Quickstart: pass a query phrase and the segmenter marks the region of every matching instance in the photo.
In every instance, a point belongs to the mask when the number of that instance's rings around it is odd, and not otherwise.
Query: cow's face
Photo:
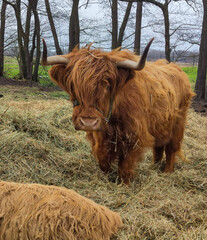
[[[51,79],[55,82],[62,88],[69,93],[72,102],[74,107],[73,110],[73,122],[76,130],[91,131],[99,131],[105,129],[110,119],[111,112],[113,111],[113,103],[119,89],[133,76],[134,72],[129,69],[120,67],[118,68],[114,61],[109,56],[95,52],[83,49],[69,55],[70,59],[67,65],[54,65],[49,72]]]
[[[90,87],[86,89],[83,87],[78,87],[73,85],[73,89],[71,93],[71,100],[73,103],[73,120],[76,130],[94,131],[103,129],[106,123],[110,111],[110,105],[111,93],[112,93],[110,84],[109,79],[105,79],[98,82],[93,83],[92,84],[93,80],[88,80],[89,84],[91,81]]]
[[[117,92],[127,81],[133,77],[134,71],[130,70],[135,70],[139,71],[143,69],[145,64],[147,53],[153,40],[153,38],[147,45],[139,62],[132,61],[134,56],[124,51],[116,51],[108,53],[101,52],[100,50],[91,50],[90,47],[72,51],[69,55],[47,57],[47,49],[45,41],[43,39],[43,47],[44,45],[42,60],[41,59],[42,65],[54,65],[49,72],[51,79],[64,90],[69,93],[74,106],[73,115],[73,120],[76,130],[93,131],[98,131],[103,129],[110,120],[109,118],[113,111],[113,101],[117,94]]]
[[[57,65],[53,66],[49,72],[51,77],[56,83],[69,93],[71,102],[73,103],[73,119],[74,125],[77,130],[92,131],[98,131],[104,129],[106,125],[109,120],[112,110],[113,105],[113,101],[116,93],[117,82],[119,82],[119,71],[114,62],[110,61],[106,57],[102,57],[96,56],[92,53],[88,53],[80,56],[75,56],[70,62],[67,66]],[[130,70],[124,70],[128,72]]]
[[[70,82],[69,89],[69,93],[74,106],[73,111],[73,120],[76,130],[95,131],[103,129],[106,123],[107,119],[112,107],[111,103],[114,93],[118,72],[116,67],[113,63],[102,58],[98,59],[94,56],[88,55],[84,58],[78,60],[73,67],[68,77],[68,81]]]

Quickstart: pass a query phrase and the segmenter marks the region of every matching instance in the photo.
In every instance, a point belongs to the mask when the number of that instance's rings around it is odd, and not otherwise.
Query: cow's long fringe
[[[86,198],[81,196],[72,190],[65,189],[65,188],[35,184],[28,184],[12,183],[1,181],[0,184],[0,240],[24,240],[28,239],[37,240],[54,240],[58,239],[65,240],[86,239],[95,240],[105,240],[110,239],[111,235],[117,232],[122,225],[121,217],[116,213],[103,206],[99,205],[92,201]]]

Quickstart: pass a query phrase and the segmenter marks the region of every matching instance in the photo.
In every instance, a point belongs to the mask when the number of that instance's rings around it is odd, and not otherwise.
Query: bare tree
[[[117,7],[118,1],[116,0],[112,0],[111,9],[112,25],[112,43],[111,48],[114,49],[118,47],[117,41],[118,35],[118,5]]]
[[[53,36],[54,41],[56,49],[56,53],[59,55],[62,55],[62,51],[60,47],[58,39],[56,30],[54,22],[51,11],[50,6],[49,0],[45,0],[45,4],[48,17],[48,18],[50,25]]]
[[[131,11],[132,5],[132,3],[128,3],[125,13],[122,23],[119,30],[119,35],[117,43],[117,47],[120,47],[122,44],[125,31],[129,17]]]
[[[2,1],[1,12],[1,17],[0,34],[0,77],[2,77],[4,72],[4,42],[5,26],[5,16],[7,3],[3,2]]]
[[[163,3],[160,2],[155,0],[122,0],[120,1],[131,2],[147,2],[153,4],[161,9],[163,14],[164,19],[165,33],[165,52],[166,58],[170,63],[171,58],[170,57],[171,50],[170,45],[170,28],[169,13],[168,8],[171,1],[172,0],[165,0],[165,2]]]
[[[125,14],[118,32],[118,1],[116,0],[112,0],[111,9],[112,27],[112,32],[111,30],[112,37],[112,41],[111,48],[114,49],[120,47],[122,44],[125,31],[129,17],[131,11],[132,3],[133,2],[128,3],[125,13]]]
[[[35,64],[34,71],[31,79],[29,80],[31,81],[33,80],[37,82],[38,77],[38,73],[40,57],[41,53],[40,46],[40,23],[38,15],[37,8],[38,0],[29,0],[29,3],[33,12],[35,21],[35,27],[33,37],[33,46],[31,52],[31,65],[33,65],[33,52],[36,47],[36,53]],[[36,44],[34,43],[36,42]],[[36,38],[36,41],[35,40]]]
[[[140,55],[140,51],[141,39],[141,32],[142,18],[142,14],[143,2],[137,2],[136,17],[135,35],[134,46],[134,52],[138,55]]]
[[[195,87],[195,91],[197,94],[197,98],[199,99],[203,99],[207,98],[206,89],[206,78],[207,60],[207,19],[207,0],[203,0],[203,7],[204,11],[203,18],[203,23],[202,30],[200,47],[199,60],[198,67],[197,78]]]
[[[31,24],[30,26],[31,21],[32,13],[31,5],[28,5],[27,9],[27,13],[26,20],[25,28],[22,41],[24,41],[23,43],[24,47],[25,61],[27,74],[26,77],[28,79],[32,79],[32,65],[31,60],[32,57],[29,51],[29,45],[30,41],[29,36],[30,36],[30,32]]]
[[[3,1],[7,3],[7,4],[12,6],[15,12],[16,19],[17,23],[18,43],[20,59],[19,64],[20,76],[23,78],[28,79],[29,77],[29,72],[27,66],[27,64],[25,52],[23,40],[25,36],[22,23],[21,8],[21,0],[11,1],[12,2],[4,0]],[[28,21],[28,18],[27,19]],[[27,24],[26,25],[27,27]]]
[[[69,52],[71,52],[75,46],[79,46],[80,38],[80,34],[79,17],[78,8],[79,4],[79,0],[73,0],[73,3],[71,12],[69,28]]]
[[[27,13],[26,18],[24,23],[23,24],[22,15],[22,1],[20,0],[15,0],[11,1],[3,0],[3,1],[14,8],[17,25],[17,31],[18,37],[17,37],[19,53],[19,67],[20,77],[26,79],[32,79],[36,81],[37,81],[38,73],[39,62],[40,54],[40,29],[38,15],[37,10],[37,6],[38,0],[29,0],[29,4],[27,6]],[[31,32],[32,34],[31,25],[31,21],[32,13],[33,11],[35,22],[35,26],[33,30],[32,43],[30,39]],[[34,72],[33,71],[33,62],[34,52],[36,48],[36,58]],[[30,51],[29,48],[30,44],[31,46]],[[25,2],[24,5],[25,7]]]

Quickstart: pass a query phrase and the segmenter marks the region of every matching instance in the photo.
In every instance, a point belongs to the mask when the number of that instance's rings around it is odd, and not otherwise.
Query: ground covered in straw
[[[153,166],[151,153],[147,151],[145,159],[136,171],[136,177],[129,187],[116,182],[116,169],[108,176],[104,176],[90,152],[90,147],[85,138],[85,133],[75,131],[71,120],[72,108],[66,96],[58,93],[41,92],[36,88],[5,86],[0,86],[0,94],[4,96],[0,98],[0,180],[30,183],[38,183],[50,185],[63,186],[74,190],[80,194],[108,207],[112,210],[120,213],[125,226],[113,239],[125,240],[142,239],[140,240],[161,239],[180,240],[207,239],[207,118],[199,115],[190,109],[183,147],[187,162],[178,160],[175,173],[168,175],[162,173],[159,166]]]

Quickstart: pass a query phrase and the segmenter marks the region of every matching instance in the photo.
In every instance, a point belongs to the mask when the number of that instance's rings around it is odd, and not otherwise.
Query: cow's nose
[[[98,129],[100,124],[99,122],[99,118],[94,118],[80,117],[80,121],[81,125],[84,130],[96,130]]]

